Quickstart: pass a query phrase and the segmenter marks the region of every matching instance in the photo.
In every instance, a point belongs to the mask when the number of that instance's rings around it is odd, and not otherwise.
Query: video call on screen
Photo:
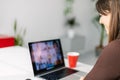
[[[47,69],[48,70],[54,68],[55,65],[58,65],[63,63],[62,58],[60,47],[60,45],[58,41],[56,39],[55,41],[51,41],[45,42],[34,43],[30,46],[32,46],[32,62],[34,62],[36,69],[36,70]]]

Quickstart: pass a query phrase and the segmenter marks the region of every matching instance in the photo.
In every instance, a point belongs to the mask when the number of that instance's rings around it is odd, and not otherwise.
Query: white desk
[[[0,48],[0,80],[25,80],[27,78],[33,78],[31,79],[35,80],[37,79],[35,78],[34,79],[33,73],[32,66],[30,58],[29,50],[26,48],[21,47],[17,46],[12,47]],[[77,67],[75,69],[85,72],[89,72],[91,70],[92,66],[82,63],[78,62],[77,65]],[[68,63],[66,58],[65,61],[66,66],[68,66]],[[37,80],[41,80],[42,79],[38,79]]]

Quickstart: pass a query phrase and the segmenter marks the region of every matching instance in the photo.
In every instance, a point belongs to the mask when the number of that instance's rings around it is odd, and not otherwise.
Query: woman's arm
[[[120,75],[118,74],[120,71],[120,61],[119,63],[120,59],[120,42],[119,44],[116,40],[115,42],[113,42],[110,44],[105,48],[104,49],[101,54],[95,65],[92,70],[88,73],[84,79],[85,80],[116,80],[116,78]]]

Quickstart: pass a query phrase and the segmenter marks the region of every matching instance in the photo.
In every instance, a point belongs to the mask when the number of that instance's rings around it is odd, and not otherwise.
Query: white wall
[[[47,39],[52,38],[56,38],[62,36],[65,32],[64,25],[64,17],[63,13],[64,5],[64,0],[0,0],[0,34],[6,34],[13,35],[13,24],[15,19],[17,19],[18,25],[18,27],[22,27],[27,29],[27,32],[25,38],[25,47],[29,41],[34,41]],[[95,45],[98,44],[99,33],[95,27],[91,20],[94,14],[94,6],[91,0],[76,0],[74,6],[74,11],[78,21],[80,24],[80,26],[81,27],[77,28],[76,32],[81,35],[84,35],[86,39],[86,49],[90,49],[94,48]]]
[[[80,29],[77,29],[77,31],[79,34],[83,34],[85,36],[86,40],[86,46],[85,44],[86,51],[88,48],[88,50],[92,48],[92,49],[98,44],[99,40],[99,35],[100,35],[98,31],[96,26],[94,25],[92,21],[94,16],[95,16],[96,12],[95,6],[95,2],[94,2],[91,0],[76,0],[75,3],[74,7],[75,11],[75,15],[76,14],[79,21],[81,25],[80,24]]]

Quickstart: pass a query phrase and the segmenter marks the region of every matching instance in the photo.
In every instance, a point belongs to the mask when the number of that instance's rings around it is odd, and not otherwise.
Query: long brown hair
[[[118,38],[120,38],[120,0],[98,0],[96,4],[96,8],[97,10],[100,14],[107,15],[109,13],[111,13],[111,17],[109,29],[109,33],[108,38],[109,36],[109,42],[110,42]]]

